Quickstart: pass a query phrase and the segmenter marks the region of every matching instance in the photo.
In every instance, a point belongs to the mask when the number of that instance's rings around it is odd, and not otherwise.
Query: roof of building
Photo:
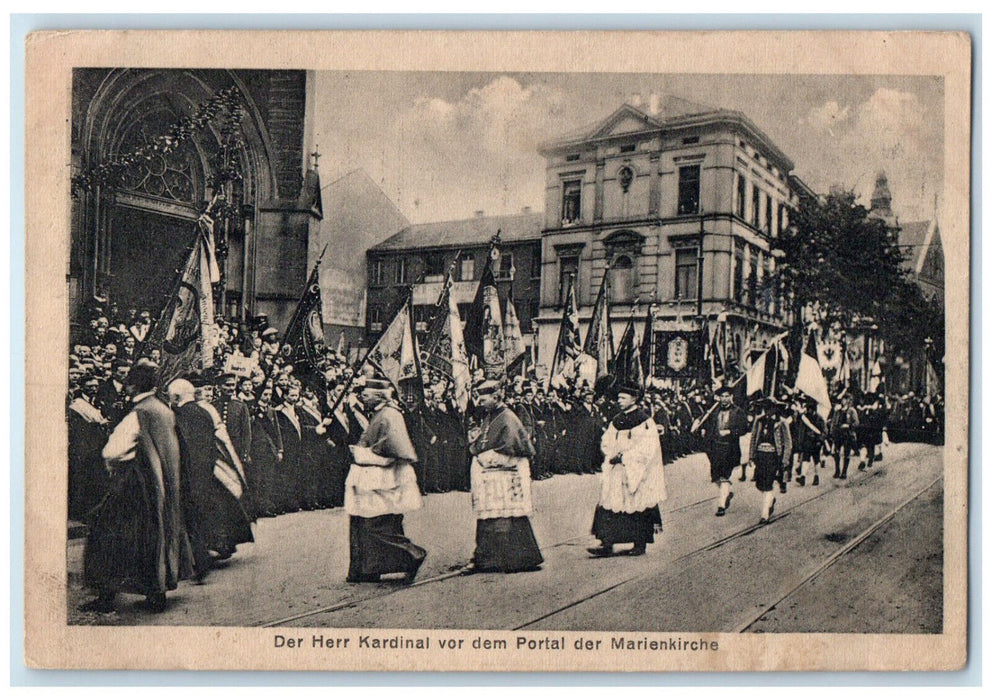
[[[545,155],[555,150],[573,147],[588,141],[612,138],[634,133],[648,133],[661,130],[698,126],[715,121],[730,121],[742,126],[776,158],[780,160],[787,173],[795,167],[793,161],[759,128],[741,111],[714,108],[669,95],[660,98],[657,112],[649,114],[636,107],[625,103],[606,118],[587,128],[557,137],[538,146],[538,151]],[[613,130],[624,123],[631,125],[618,131]]]
[[[921,269],[928,247],[933,243],[933,235],[931,235],[931,228],[934,223],[931,219],[922,221],[904,222],[899,223],[898,243],[906,256],[905,265],[917,272]]]
[[[411,225],[404,228],[391,237],[369,249],[379,251],[426,249],[448,247],[464,247],[468,248],[485,246],[497,231],[500,231],[501,240],[505,243],[532,241],[539,241],[544,218],[542,213],[527,212],[508,215],[486,216],[479,216],[467,219]]]

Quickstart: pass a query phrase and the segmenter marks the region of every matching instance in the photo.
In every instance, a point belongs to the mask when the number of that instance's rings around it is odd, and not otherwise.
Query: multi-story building
[[[237,213],[225,233],[219,254],[223,267],[222,312],[231,317],[264,314],[279,328],[287,322],[303,290],[308,272],[307,250],[309,237],[320,216],[303,185],[309,147],[307,111],[308,73],[302,70],[206,70],[96,68],[73,71],[71,148],[74,177],[122,158],[170,131],[220,91],[237,86],[244,114],[234,161],[241,177],[227,194]],[[95,187],[73,198],[70,264],[67,278],[72,319],[92,302],[148,310],[155,314],[164,306],[176,275],[197,234],[197,217],[213,196],[210,186],[222,135],[216,124],[195,132],[171,153],[140,158],[126,173],[123,183],[110,187]]]
[[[472,219],[410,225],[367,251],[368,286],[366,311],[367,339],[370,344],[375,342],[412,289],[414,318],[417,333],[424,333],[450,268],[454,280],[451,292],[464,320],[468,308],[474,299],[493,236],[500,232],[500,255],[494,271],[502,305],[511,294],[527,346],[540,305],[542,215],[525,210],[520,214],[485,217],[481,211]]]
[[[546,204],[542,243],[542,290],[538,326],[539,368],[548,371],[555,347],[562,304],[570,277],[574,277],[584,334],[603,275],[611,275],[613,334],[617,338],[633,312],[638,331],[646,321],[650,303],[655,302],[655,330],[684,330],[725,313],[736,348],[744,347],[747,333],[757,327],[759,344],[781,329],[786,316],[779,296],[764,281],[774,270],[774,243],[807,187],[791,173],[794,163],[742,112],[708,108],[672,96],[662,101],[660,112],[651,115],[626,104],[592,129],[543,144],[539,150],[546,159]]]

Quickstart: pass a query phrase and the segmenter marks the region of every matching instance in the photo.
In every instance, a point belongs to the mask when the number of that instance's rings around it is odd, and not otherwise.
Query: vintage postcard
[[[971,39],[966,34],[930,32],[67,32],[34,33],[27,38],[26,212],[27,320],[25,651],[28,667],[72,669],[615,671],[955,670],[967,664]]]

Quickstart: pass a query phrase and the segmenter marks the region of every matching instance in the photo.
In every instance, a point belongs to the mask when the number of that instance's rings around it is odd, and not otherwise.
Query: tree
[[[775,245],[782,251],[774,280],[786,297],[792,300],[794,310],[805,308],[809,304],[816,306],[824,324],[839,322],[842,327],[850,328],[860,323],[871,322],[878,326],[880,335],[895,350],[909,350],[922,348],[926,337],[943,340],[943,309],[927,300],[903,267],[904,257],[898,243],[897,229],[891,228],[883,221],[868,217],[868,211],[856,202],[852,192],[832,192],[823,198],[805,198],[792,218],[790,227],[781,233]]]

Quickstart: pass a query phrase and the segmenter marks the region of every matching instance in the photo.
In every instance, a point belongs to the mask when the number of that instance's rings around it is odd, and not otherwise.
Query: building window
[[[371,284],[376,285],[385,285],[385,267],[383,259],[376,259],[371,262],[370,277]]]
[[[681,248],[676,250],[676,273],[675,278],[676,282],[675,297],[680,300],[689,299],[695,299],[696,295],[697,281],[697,248]]]
[[[786,218],[786,206],[783,204],[779,204],[778,211],[778,219],[777,234],[779,235],[784,232],[787,225]]]
[[[691,137],[686,137],[682,139],[682,145],[692,145],[697,144],[701,141],[699,136],[693,136]]]
[[[540,279],[542,263],[541,248],[540,244],[537,244],[532,247],[531,264],[531,268],[530,275],[531,279]]]
[[[408,267],[409,269],[408,261],[403,256],[397,259],[396,263],[394,279],[394,284],[403,284],[407,283],[407,277],[409,273]]]
[[[632,257],[626,254],[622,254],[615,259],[608,273],[610,277],[611,299],[616,302],[631,301],[634,297],[636,289],[635,271]]]
[[[685,215],[695,214],[699,212],[700,190],[700,175],[701,169],[699,165],[679,167],[679,182],[678,215]]]
[[[765,201],[765,230],[768,235],[771,235],[772,229],[774,210],[771,196],[766,194]]]
[[[746,179],[742,174],[737,174],[737,181],[736,204],[736,213],[739,218],[746,219]]]
[[[580,158],[580,154],[569,154],[565,157],[566,162],[571,162],[578,161]]]
[[[751,223],[754,228],[758,229],[760,225],[760,212],[761,192],[757,185],[752,185],[752,200]]]
[[[530,301],[527,308],[528,312],[526,320],[524,318],[520,318],[522,331],[532,333],[536,327],[536,319],[538,318],[540,311],[540,300],[535,299]]]
[[[515,268],[513,262],[513,256],[512,252],[505,252],[500,255],[496,277],[497,280],[513,280],[515,273]]]
[[[749,306],[753,307],[757,306],[757,290],[758,286],[757,273],[757,265],[758,261],[755,253],[753,251],[747,263],[746,280],[746,298],[745,303]]]
[[[444,257],[442,253],[429,253],[425,255],[425,276],[434,276],[443,275],[445,271]]]
[[[376,306],[370,306],[368,309],[368,319],[370,332],[381,332],[383,328],[382,319],[382,311],[380,307]]]
[[[734,248],[734,265],[732,295],[733,300],[738,303],[743,303],[744,299],[745,258],[744,245],[741,241],[736,241]]]
[[[628,144],[620,146],[620,153],[628,153],[636,151],[636,144]]]
[[[474,254],[468,253],[470,254],[465,254],[461,257],[460,268],[460,281],[470,281],[474,280]]]
[[[562,225],[579,223],[581,215],[581,180],[571,180],[563,182]]]
[[[560,267],[559,272],[559,305],[564,304],[570,283],[570,279],[575,279],[573,286],[577,289],[577,279],[579,255],[568,255],[559,258]]]

